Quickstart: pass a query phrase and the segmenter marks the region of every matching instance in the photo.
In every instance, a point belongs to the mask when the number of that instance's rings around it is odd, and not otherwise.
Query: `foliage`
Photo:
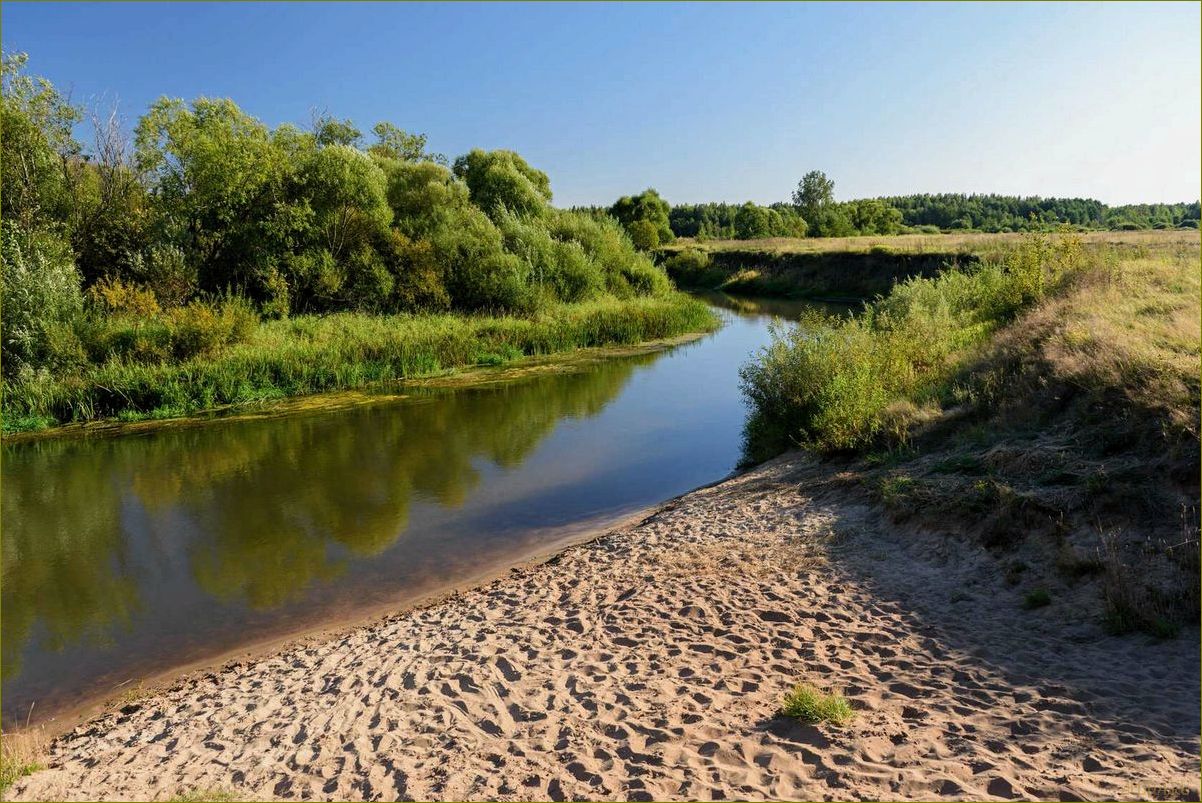
[[[910,227],[933,226],[943,229],[975,229],[992,232],[1017,231],[1052,228],[1065,224],[1094,229],[1144,229],[1156,227],[1180,227],[1199,219],[1199,206],[1197,202],[1190,204],[1146,204],[1111,207],[1093,199],[1025,197],[994,195],[934,194],[919,194],[878,199],[883,203],[901,212],[903,225]]]
[[[1066,224],[1081,229],[1137,230],[1198,227],[1200,203],[1144,204],[1110,207],[1093,199],[1024,197],[995,195],[924,194],[853,200],[841,203],[834,200],[834,181],[820,171],[811,171],[802,178],[792,195],[791,203],[755,208],[783,216],[779,224],[763,226],[763,214],[748,207],[721,203],[678,205],[668,212],[674,236],[727,239],[754,239],[764,237],[842,237],[862,235],[885,235],[903,232],[936,233],[959,230],[977,230],[990,232],[1051,231]],[[787,208],[798,221],[804,221],[799,232],[785,214]],[[736,219],[743,214],[742,226]]]
[[[376,142],[363,149],[363,134],[353,121],[319,113],[308,132],[287,124],[272,129],[225,98],[158,99],[138,121],[131,144],[115,112],[94,117],[96,138],[89,153],[71,135],[82,114],[47,81],[24,75],[24,55],[4,57],[0,126],[3,171],[4,373],[44,388],[42,369],[66,371],[68,385],[115,364],[164,365],[217,354],[245,341],[259,316],[269,319],[350,311],[384,314],[473,311],[534,316],[568,302],[664,295],[672,289],[665,274],[637,250],[620,224],[551,208],[550,179],[512,151],[470,151],[448,168],[444,157],[427,151],[427,138],[382,121],[372,128]],[[659,242],[640,231],[641,246],[653,249]],[[667,236],[666,203],[656,207]]]
[[[546,213],[552,195],[547,175],[531,166],[516,153],[506,150],[487,151],[474,149],[468,153],[457,158],[453,166],[454,174],[467,185],[473,203],[494,218],[505,209],[520,215],[540,215]]]
[[[757,224],[758,237],[800,237],[806,234],[807,224],[790,204],[774,204],[766,207],[748,203],[741,205],[721,203],[682,205],[673,207],[669,213],[671,227],[675,236],[687,236],[701,238],[741,238],[738,221],[740,213],[747,220],[766,220],[766,228]],[[752,213],[746,211],[750,205],[759,211]],[[745,221],[744,232],[747,226]]]
[[[641,251],[650,251],[656,249],[660,244],[659,233],[654,223],[649,220],[637,220],[627,225],[627,230],[634,246]]]
[[[0,186],[0,219],[16,223],[26,230],[47,226],[66,217],[71,203],[68,171],[63,166],[79,157],[82,146],[74,139],[73,128],[82,118],[82,112],[74,106],[44,78],[35,78],[24,74],[27,54],[17,53],[0,56]]]
[[[652,250],[662,243],[670,242],[674,237],[669,218],[670,206],[654,189],[649,188],[636,196],[624,196],[618,199],[609,210],[609,214],[626,228],[636,246],[641,250]]]
[[[610,298],[580,304],[557,305],[530,317],[449,314],[380,316],[346,313],[323,316],[301,316],[258,324],[249,330],[236,331],[242,319],[224,305],[208,308],[214,318],[231,317],[235,323],[229,344],[193,358],[160,358],[164,340],[173,348],[184,323],[180,317],[140,324],[128,318],[101,318],[103,328],[95,342],[109,347],[106,358],[90,362],[76,375],[64,376],[39,375],[35,381],[5,381],[3,397],[4,427],[9,430],[122,416],[123,420],[181,415],[222,405],[247,404],[269,398],[359,387],[375,382],[407,378],[477,363],[482,355],[543,355],[585,347],[633,344],[712,328],[718,322],[703,303],[678,293],[663,297],[621,301]],[[196,311],[202,326],[210,321],[209,313]],[[139,352],[139,348],[160,350],[158,354]]]
[[[834,204],[834,181],[828,178],[823,172],[815,170],[807,173],[799,182],[792,196],[793,203],[804,218],[812,223],[818,218],[819,213]]]
[[[763,459],[788,444],[811,444],[822,450],[833,451],[863,448],[882,438],[892,441],[905,439],[908,426],[925,404],[937,403],[952,393],[948,382],[966,349],[984,341],[996,328],[1039,299],[1068,272],[1078,269],[1082,258],[1079,238],[1066,234],[1055,241],[1033,234],[1002,263],[985,264],[970,271],[949,270],[934,278],[914,278],[897,286],[892,293],[871,303],[862,314],[850,319],[811,318],[788,330],[774,330],[772,343],[741,371],[743,387],[754,408],[746,433],[749,457]]]
[[[431,161],[440,164],[446,164],[446,158],[440,154],[426,152],[427,138],[425,134],[411,134],[388,122],[379,122],[372,129],[378,141],[368,150],[375,156],[409,162]]]
[[[710,256],[704,251],[693,248],[685,248],[663,261],[663,266],[668,275],[674,277],[682,286],[690,287],[701,286],[704,282],[704,278],[710,266]]]
[[[71,326],[82,310],[79,276],[73,263],[69,244],[51,232],[30,232],[5,219],[0,230],[0,318],[3,322],[1,359],[5,377],[41,367],[52,367],[50,343]]]

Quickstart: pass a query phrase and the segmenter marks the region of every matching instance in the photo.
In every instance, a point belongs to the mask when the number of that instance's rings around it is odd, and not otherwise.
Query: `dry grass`
[[[1005,233],[997,234],[975,232],[933,235],[920,234],[834,238],[771,238],[755,240],[709,240],[699,243],[693,238],[679,238],[665,250],[678,250],[691,247],[711,252],[728,251],[757,251],[777,253],[803,253],[836,252],[864,253],[876,248],[883,248],[898,253],[945,253],[951,251],[962,251],[974,253],[988,253],[1012,247],[1022,240],[1023,233]],[[1177,245],[1197,247],[1200,237],[1198,230],[1149,230],[1145,231],[1086,232],[1079,235],[1087,246],[1126,246],[1134,248],[1158,248]]]
[[[18,733],[5,733],[0,739],[0,797],[17,780],[42,768],[42,761],[46,740],[41,730],[36,728]]]
[[[1184,241],[1178,232],[1141,232],[1118,235],[1124,243],[1092,245],[1086,265],[1064,286],[993,335],[963,367],[938,415],[910,431],[909,445],[865,460],[858,477],[899,521],[908,520],[977,538],[1004,562],[1020,559],[1029,567],[1023,582],[1047,589],[1055,601],[1091,594],[1094,613],[1111,633],[1141,630],[1164,638],[1199,616],[1199,421],[1202,324],[1198,234]],[[1129,243],[1134,233],[1144,244]]]

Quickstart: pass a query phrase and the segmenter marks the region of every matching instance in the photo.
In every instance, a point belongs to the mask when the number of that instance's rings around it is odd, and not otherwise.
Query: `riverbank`
[[[126,423],[177,418],[318,393],[361,388],[384,382],[426,377],[465,367],[506,364],[523,357],[562,354],[586,348],[636,345],[714,329],[719,321],[703,303],[678,292],[662,296],[559,305],[530,317],[465,315],[457,314],[380,316],[347,313],[259,323],[245,342],[180,362],[139,363],[120,359],[85,367],[81,372],[45,373],[3,384],[4,434],[53,430],[64,425],[103,421]]]
[[[972,233],[966,234],[868,236],[836,238],[768,238],[757,240],[698,240],[683,237],[659,249],[661,265],[680,287],[698,290],[712,290],[739,295],[835,301],[839,303],[856,303],[889,293],[896,284],[918,277],[934,278],[949,268],[969,268],[1002,260],[1030,238],[1030,234],[1016,233],[996,234]],[[1126,232],[1084,232],[1073,235],[1086,251],[1105,254],[1158,254],[1177,249],[1197,249],[1197,230],[1159,230]]]
[[[533,376],[576,371],[600,361],[632,357],[666,351],[705,337],[713,330],[703,330],[626,345],[580,347],[569,352],[515,358],[500,365],[474,365],[401,380],[403,388],[386,380],[360,389],[337,391],[216,407],[178,418],[111,419],[65,424],[50,428],[5,433],[0,440],[7,445],[46,440],[114,437],[170,429],[179,429],[247,421],[260,421],[290,416],[332,413],[370,405],[390,404],[409,397],[415,391],[445,390],[500,385]]]
[[[729,481],[684,496],[647,519],[433,606],[405,613],[324,643],[302,643],[261,660],[232,664],[128,704],[58,739],[41,761],[49,767],[15,783],[6,799],[214,799],[318,798],[323,799],[758,799],[888,798],[1196,799],[1198,770],[1198,632],[1195,626],[1171,640],[1106,636],[1088,583],[1056,597],[1049,606],[1025,610],[1021,588],[1009,585],[1003,562],[973,542],[893,524],[857,484],[840,482],[838,466],[793,453]],[[844,693],[857,714],[844,728],[808,725],[776,715],[784,694],[798,682]]]

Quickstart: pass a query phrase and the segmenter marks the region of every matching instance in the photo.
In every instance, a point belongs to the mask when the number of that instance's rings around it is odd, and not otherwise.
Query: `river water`
[[[735,300],[714,296],[725,326],[700,340],[650,354],[582,361],[567,368],[480,387],[417,391],[403,400],[263,420],[229,421],[108,438],[58,440],[5,445],[0,473],[2,693],[4,725],[41,721],[161,673],[273,639],[393,609],[525,559],[729,473],[738,463],[746,408],[738,386],[738,369],[768,338],[772,316],[794,317],[809,305],[797,302]]]

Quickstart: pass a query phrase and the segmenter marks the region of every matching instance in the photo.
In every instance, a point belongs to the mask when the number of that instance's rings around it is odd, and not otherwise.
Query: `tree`
[[[369,150],[375,156],[410,162],[431,161],[440,164],[446,164],[446,157],[441,154],[425,152],[427,138],[425,134],[411,134],[388,122],[379,122],[372,128],[378,140]]]
[[[660,245],[659,233],[654,223],[649,220],[644,219],[634,221],[626,227],[632,242],[637,249],[644,251],[652,251]]]
[[[83,119],[81,110],[69,102],[48,80],[23,74],[28,59],[25,53],[0,55],[0,186],[0,217],[28,229],[60,223],[67,219],[73,194],[68,182],[70,166],[81,159],[82,147],[72,134],[74,125]]]
[[[313,133],[316,143],[320,147],[325,147],[331,145],[340,145],[357,147],[362,138],[362,134],[359,129],[355,127],[350,119],[339,120],[324,112],[315,116],[313,124]]]
[[[651,187],[637,195],[620,197],[609,210],[609,214],[623,224],[632,237],[635,236],[632,227],[636,222],[645,221],[651,224],[655,229],[658,243],[673,240],[673,233],[670,221],[670,205]]]
[[[454,174],[468,186],[471,202],[495,219],[503,208],[520,215],[540,215],[546,212],[552,196],[549,179],[545,173],[532,167],[515,152],[506,150],[485,151],[480,149],[474,150],[456,159],[453,168]]]
[[[768,210],[751,202],[747,202],[740,207],[735,218],[735,231],[737,239],[756,239],[769,237],[773,234],[771,217]]]
[[[286,182],[294,170],[290,154],[260,121],[242,112],[232,100],[200,98],[187,105],[183,101],[163,98],[154,103],[135,129],[136,159],[139,169],[148,177],[162,224],[164,240],[193,255],[202,288],[218,292],[230,287],[259,295],[264,277],[309,223],[307,210],[290,205],[285,194]],[[315,147],[313,137],[289,139],[297,149]]]
[[[333,145],[315,152],[300,166],[298,177],[306,201],[314,216],[314,227],[320,238],[320,243],[337,260],[369,243],[372,237],[386,230],[392,218],[392,211],[387,202],[385,173],[365,153],[346,145]]]
[[[808,173],[802,178],[792,196],[793,202],[799,212],[807,221],[817,217],[817,213],[833,203],[834,182],[828,178],[823,172],[814,170]]]

